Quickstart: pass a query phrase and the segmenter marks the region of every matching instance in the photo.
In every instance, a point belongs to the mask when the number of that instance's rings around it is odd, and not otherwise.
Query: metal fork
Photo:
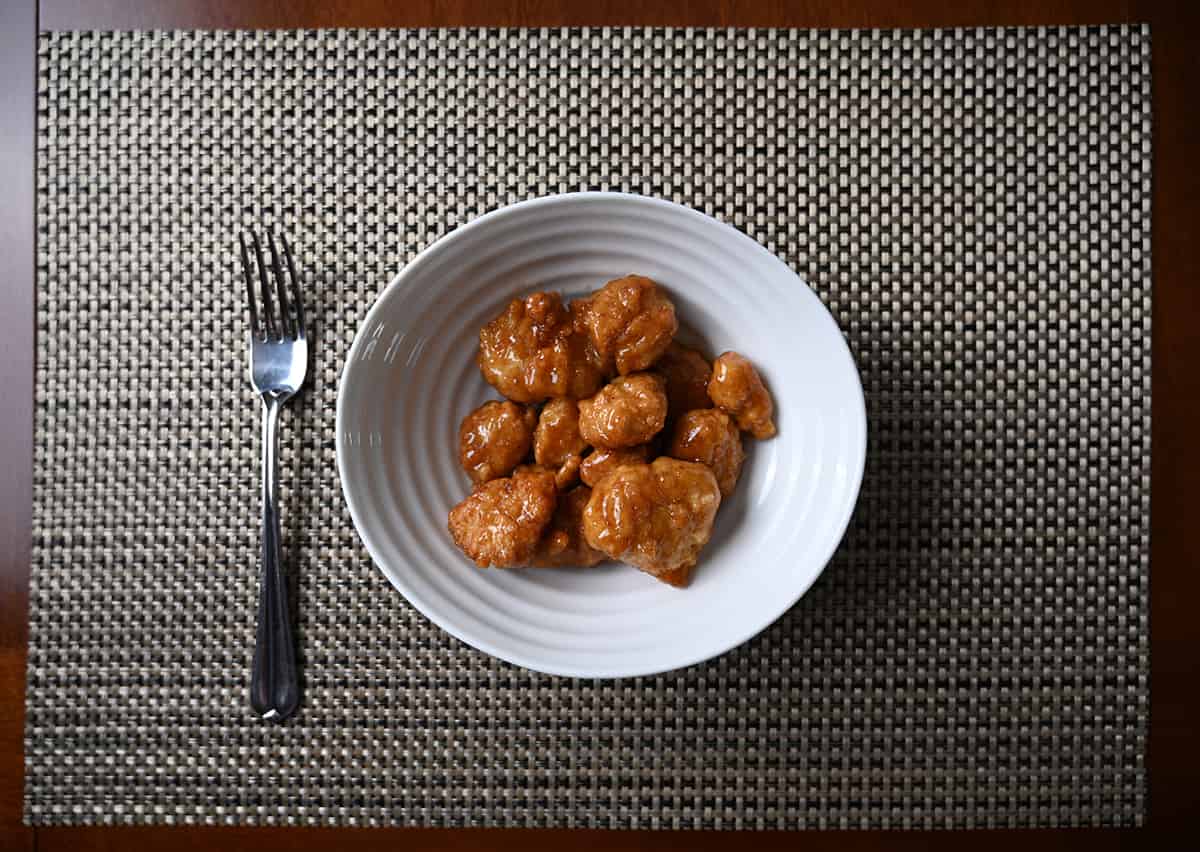
[[[278,425],[282,406],[298,391],[305,379],[308,356],[300,284],[291,250],[286,238],[280,235],[283,261],[274,237],[268,233],[269,267],[258,234],[241,235],[241,255],[246,281],[249,318],[249,371],[251,384],[263,401],[262,454],[262,539],[260,587],[255,645],[250,684],[250,704],[263,719],[282,720],[294,713],[301,698],[286,585],[281,563],[278,500]]]

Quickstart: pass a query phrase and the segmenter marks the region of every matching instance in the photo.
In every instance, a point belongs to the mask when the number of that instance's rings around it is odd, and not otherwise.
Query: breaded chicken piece
[[[584,512],[584,533],[589,545],[613,558],[626,562],[672,585],[687,586],[700,552],[709,540],[721,496],[715,477],[706,465],[662,457],[650,464],[629,465],[618,468],[595,487]]]
[[[638,373],[616,378],[593,397],[579,401],[579,425],[581,436],[586,443],[598,448],[620,449],[646,443],[662,429],[665,422],[667,403],[662,376],[650,373]]]
[[[538,543],[530,563],[533,567],[591,567],[606,559],[605,555],[588,545],[583,533],[582,519],[584,510],[591,496],[591,488],[579,486],[559,497],[557,508],[551,521]]]
[[[713,403],[733,417],[741,429],[751,433],[756,439],[768,439],[777,433],[772,419],[774,408],[771,397],[755,368],[745,357],[731,350],[719,356],[714,363],[712,377],[708,385],[708,393]]]
[[[724,411],[715,408],[687,411],[675,424],[665,454],[680,460],[697,462],[708,466],[715,475],[723,498],[727,498],[733,491],[740,474],[745,457],[741,434],[737,426]]]
[[[459,431],[459,456],[462,467],[476,484],[509,475],[526,457],[532,444],[537,414],[532,410],[509,401],[490,401],[471,412],[462,421]]]
[[[449,512],[448,529],[456,545],[480,567],[510,567],[524,564],[531,558],[540,539],[555,512],[557,496],[553,473],[541,470],[518,470],[510,477],[491,480],[483,484]]]
[[[580,476],[586,486],[594,487],[607,475],[622,465],[644,463],[650,460],[650,447],[647,443],[623,449],[614,449],[596,448],[583,459],[580,468]]]
[[[582,455],[588,447],[579,433],[579,410],[577,400],[560,398],[550,401],[542,408],[534,434],[533,443],[534,457],[537,464],[554,469],[560,490],[568,488],[577,481]]]
[[[585,330],[592,346],[601,357],[607,370],[623,375],[648,369],[663,354],[678,328],[674,305],[653,280],[639,275],[629,275],[609,282],[590,296],[573,302],[572,311],[577,329]]]
[[[653,370],[664,377],[666,394],[668,399],[668,421],[672,422],[685,413],[692,410],[710,408],[713,404],[708,394],[708,385],[712,372],[712,366],[700,352],[673,341],[654,365]]]
[[[526,403],[538,402],[551,397],[581,397],[593,395],[603,382],[600,359],[588,342],[586,334],[575,331],[573,321],[558,293],[539,292],[510,302],[503,312],[480,330],[477,361],[484,379],[510,400]]]

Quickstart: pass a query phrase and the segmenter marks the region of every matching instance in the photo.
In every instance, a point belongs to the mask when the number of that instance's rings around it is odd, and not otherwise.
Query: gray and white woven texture
[[[888,32],[613,30],[44,34],[40,40],[36,466],[25,790],[27,819],[35,824],[154,823],[782,828],[1139,825],[1145,816],[1150,409],[1150,37],[1146,27]],[[534,674],[475,652],[430,624],[391,588],[361,547],[341,498],[334,453],[334,402],[342,359],[366,310],[391,277],[435,238],[483,212],[526,197],[586,188],[620,189],[674,199],[735,225],[780,256],[814,287],[842,326],[861,369],[872,434],[861,502],[844,544],[818,584],[774,627],[715,661],[659,677],[595,683]],[[244,316],[235,246],[242,227],[279,222],[300,249],[317,348],[309,388],[285,419],[285,534],[298,583],[299,645],[306,679],[303,712],[282,727],[257,722],[246,703],[257,574],[258,409],[245,379]]]

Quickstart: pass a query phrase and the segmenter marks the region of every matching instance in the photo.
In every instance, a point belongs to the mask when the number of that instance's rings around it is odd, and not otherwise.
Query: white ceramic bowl
[[[818,577],[844,534],[857,497],[865,459],[866,419],[860,379],[840,331],[818,298],[788,267],[747,236],[696,211],[658,199],[615,193],[577,193],[534,199],[494,211],[450,233],[425,250],[394,279],[367,315],[347,355],[337,406],[337,455],[343,489],[357,530],[378,566],[407,599],[441,628],[482,651],[537,671],[577,677],[619,677],[660,673],[712,658],[756,635],[792,606]],[[558,290],[568,299],[632,271],[656,279],[673,297],[682,326],[714,355],[733,348],[756,363],[774,397],[779,435],[766,443],[746,438],[748,458],[735,494],[720,507],[715,532],[688,589],[673,589],[628,566],[613,564],[587,570],[479,570],[457,551],[445,530],[448,510],[469,492],[469,482],[457,463],[457,427],[464,414],[498,394],[483,381],[475,363],[479,328],[513,298],[539,289]]]

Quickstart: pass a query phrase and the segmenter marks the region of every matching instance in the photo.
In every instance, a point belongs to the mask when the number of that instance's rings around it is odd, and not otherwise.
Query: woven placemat
[[[37,824],[103,823],[370,824],[755,828],[1139,825],[1145,813],[1150,372],[1150,48],[1147,28],[868,32],[622,30],[45,34],[40,41],[36,473],[26,756],[26,818]],[[766,633],[718,660],[664,676],[616,682],[575,681],[531,673],[477,653],[433,627],[396,593],[364,553],[342,502],[334,456],[334,401],[341,360],[366,309],[394,273],[437,236],[491,208],[531,196],[583,188],[622,189],[675,199],[735,225],[778,254],[812,284],[843,327],[863,373],[872,439],[858,514],[834,562],[804,599]],[[258,410],[246,382],[237,232],[259,222],[281,222],[302,251],[317,345],[311,384],[285,422],[285,532],[296,573],[306,704],[282,727],[257,722],[246,705],[257,559]]]

